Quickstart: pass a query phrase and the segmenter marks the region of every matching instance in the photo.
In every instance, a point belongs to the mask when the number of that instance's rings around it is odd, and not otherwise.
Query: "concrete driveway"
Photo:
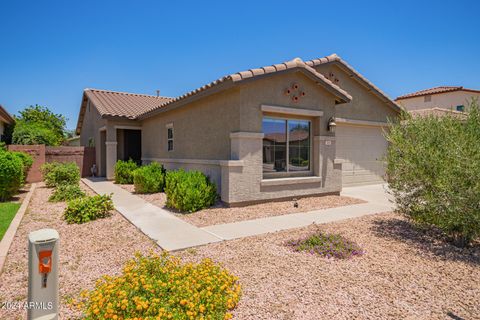
[[[347,196],[364,200],[374,204],[379,204],[389,206],[393,209],[394,208],[393,197],[387,193],[388,189],[388,184],[376,184],[374,185],[369,185],[349,187],[344,187],[341,193],[342,196]]]

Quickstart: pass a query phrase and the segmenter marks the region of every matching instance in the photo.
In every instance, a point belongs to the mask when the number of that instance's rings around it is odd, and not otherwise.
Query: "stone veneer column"
[[[109,181],[114,179],[114,169],[117,159],[117,141],[107,141],[105,142],[106,148],[106,177]]]

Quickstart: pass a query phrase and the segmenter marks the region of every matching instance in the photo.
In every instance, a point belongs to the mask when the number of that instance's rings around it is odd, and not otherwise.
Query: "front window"
[[[173,151],[174,147],[174,136],[173,125],[168,125],[167,128],[167,150],[169,151]]]
[[[263,173],[295,172],[310,171],[311,144],[310,133],[310,121],[304,120],[269,118],[263,118],[263,131],[264,135],[263,144]]]

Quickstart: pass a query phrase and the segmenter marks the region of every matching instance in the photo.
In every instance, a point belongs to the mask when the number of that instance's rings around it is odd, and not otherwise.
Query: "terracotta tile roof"
[[[436,87],[418,91],[413,93],[406,94],[398,97],[394,100],[399,100],[409,98],[428,95],[448,92],[459,91],[464,91],[480,93],[480,90],[468,89],[464,88],[461,86],[438,86],[440,87]]]
[[[150,95],[128,93],[94,89],[84,89],[85,94],[95,106],[102,116],[115,116],[124,117],[130,119],[136,119],[141,114],[149,110],[172,100],[172,98],[160,96],[159,97]]]
[[[455,111],[447,109],[437,107],[425,109],[412,110],[408,112],[414,117],[421,117],[436,116],[434,117],[451,116],[458,117],[462,119],[466,118],[467,114],[463,112]]]
[[[146,112],[140,115],[141,119],[152,115],[161,108],[174,104],[174,103],[221,85],[232,84],[278,72],[284,71],[297,68],[297,69],[308,72],[310,74],[322,85],[333,94],[341,99],[341,102],[349,102],[352,98],[349,93],[344,90],[332,82],[323,75],[314,69],[299,58],[296,58],[292,60],[282,63],[239,72],[225,76],[194,90],[188,92],[178,97],[166,102],[159,106],[154,107]]]
[[[4,119],[2,120],[9,124],[13,123],[15,121],[14,119],[6,110],[1,104],[0,107],[0,119]]]
[[[336,54],[334,54],[321,58],[314,59],[304,62],[308,65],[312,67],[319,65],[330,63],[338,63],[342,67],[351,73],[351,75],[366,86],[371,90],[378,96],[392,107],[398,111],[403,110],[403,108],[393,100],[385,93],[357,71],[345,61]]]
[[[305,62],[298,58],[286,62],[239,72],[222,77],[203,86],[175,98],[161,97],[94,89],[85,89],[84,96],[77,126],[77,133],[79,133],[81,128],[86,101],[90,99],[102,116],[113,116],[124,117],[130,119],[143,119],[162,111],[166,107],[174,106],[190,98],[194,98],[203,94],[213,93],[241,82],[269,75],[274,73],[287,71],[296,69],[311,77],[320,85],[337,97],[340,103],[350,102],[352,98],[350,94],[327,78],[322,74],[314,69],[314,66],[324,63],[333,62],[338,62],[354,76],[364,83],[367,87],[396,109],[401,111],[401,107],[394,102],[384,93],[351,67],[337,55],[333,54],[324,58],[312,60]]]

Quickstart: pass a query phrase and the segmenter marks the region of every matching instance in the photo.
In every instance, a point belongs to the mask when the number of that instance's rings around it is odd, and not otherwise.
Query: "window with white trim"
[[[166,129],[167,127],[167,151],[173,151],[174,147],[174,134],[173,123],[169,123],[171,124],[167,124]]]

